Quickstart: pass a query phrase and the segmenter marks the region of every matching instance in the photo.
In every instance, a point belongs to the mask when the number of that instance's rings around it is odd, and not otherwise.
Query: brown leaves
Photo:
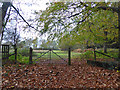
[[[5,88],[29,88],[27,89],[36,88],[85,88],[83,87],[90,88],[116,88],[120,86],[120,73],[117,72],[113,70],[113,71],[102,69],[104,68],[94,67],[90,66],[86,64],[86,61],[74,61],[74,63],[70,66],[62,64],[62,65],[25,65],[16,65],[4,66],[3,69],[2,73],[3,83],[2,87]]]

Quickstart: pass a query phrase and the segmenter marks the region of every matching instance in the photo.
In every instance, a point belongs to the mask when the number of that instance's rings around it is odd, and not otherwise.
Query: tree
[[[58,2],[56,3],[51,3],[51,4],[47,9],[46,11],[42,11],[36,14],[40,16],[36,16],[40,18],[36,19],[38,20],[39,27],[40,25],[44,27],[43,28],[40,32],[42,33],[40,34],[47,33],[52,37],[50,38],[52,38],[61,36],[63,33],[70,32],[68,31],[72,29],[68,29],[73,27],[74,24],[76,27],[76,24],[80,24],[80,23],[85,21],[85,18],[87,18],[87,14],[85,13],[81,13],[87,10],[89,8],[82,9],[85,7],[83,3],[82,2],[72,3],[66,2],[68,3]],[[74,10],[71,10],[72,9]]]
[[[42,44],[39,46],[43,49],[58,49],[57,41],[51,41],[47,40],[49,41],[45,40],[42,40]]]
[[[50,3],[52,4],[48,7],[46,11],[39,12],[43,14],[37,14],[41,16],[38,19],[39,24],[44,26],[42,30],[41,31],[42,35],[44,33],[51,33],[49,34],[53,36],[53,38],[56,36],[60,36],[58,35],[62,36],[62,34],[64,34],[68,32],[70,32],[72,31],[69,31],[69,27],[70,29],[72,25],[73,28],[76,27],[74,26],[79,27],[76,31],[80,28],[86,26],[86,21],[91,17],[97,13],[100,14],[98,13],[101,9],[104,10],[105,10],[110,13],[107,13],[109,14],[105,13],[108,15],[110,14],[111,17],[112,14],[108,11],[117,12],[118,14],[118,8],[116,7],[112,7],[116,4],[114,3],[103,3],[99,2],[95,3],[88,3],[84,2],[86,3],[81,2],[71,3],[65,2],[67,3],[60,2],[56,2],[54,3]],[[104,31],[105,29],[110,29],[112,30],[109,30],[113,32],[114,30],[108,27],[108,26],[107,24],[107,28],[106,27],[106,25],[104,25],[104,30],[102,28],[101,30],[103,30],[104,34],[105,36],[105,32]],[[95,35],[94,37],[96,37],[93,39],[101,38],[102,40],[104,39],[100,36]],[[114,25],[113,29],[114,27],[116,30],[117,25]],[[83,30],[81,31],[87,32],[87,30]],[[108,37],[110,35],[112,35],[113,34],[110,34],[106,36]],[[94,24],[95,28],[97,28],[99,27],[96,27]],[[98,29],[97,32],[98,35],[98,30],[99,30],[101,29]],[[57,30],[56,27],[56,26],[58,26]],[[120,48],[119,49],[119,54],[120,52]],[[120,54],[118,55],[119,57],[120,55]],[[119,33],[118,35],[120,36]],[[99,16],[98,14],[97,16]],[[102,17],[101,15],[100,17]],[[74,29],[72,29],[74,30],[76,29]],[[94,34],[96,34],[95,32]],[[105,39],[104,41],[106,41]],[[119,45],[120,46],[120,42]],[[80,12],[77,12],[78,11]],[[100,19],[99,20],[100,22]],[[90,27],[91,29],[91,26]]]
[[[33,48],[37,48],[38,40],[37,36],[36,38],[32,40],[33,46]]]
[[[17,46],[20,48],[24,48],[25,46],[26,41],[25,43],[25,41],[21,41],[17,43],[19,44]]]
[[[7,42],[6,43],[12,46],[14,47],[12,48],[17,48],[15,47],[19,45],[18,44],[20,41],[20,35],[16,32],[17,28],[11,28],[13,27],[9,28],[7,31],[6,29],[4,35],[3,40]]]
[[[85,25],[84,25],[82,26],[83,23],[81,25],[79,25],[83,27],[78,28],[79,33],[82,33],[80,32],[84,33],[84,37],[87,39],[89,39],[88,42],[88,43],[91,42],[89,43],[93,42],[93,44],[104,44],[104,51],[107,52],[107,45],[114,42],[117,42],[116,38],[117,38],[118,29],[117,26],[117,17],[115,17],[116,15],[117,14],[112,12],[105,10],[107,11],[100,10],[97,12],[91,17],[87,20],[86,19]],[[109,16],[108,14],[109,12]],[[88,34],[85,34],[86,33]]]
[[[4,33],[3,25],[5,28],[4,22],[3,24],[4,20],[4,19],[6,15],[7,10],[10,5],[10,2],[0,2],[1,3],[3,4],[1,8],[0,6],[0,21],[1,19],[0,23],[1,21],[0,26],[0,52],[1,50],[1,46],[3,35],[3,31]]]
[[[69,33],[65,35],[59,39],[59,43],[57,44],[59,44],[59,48],[62,50],[68,50],[70,47],[72,50],[76,48],[76,45],[80,45],[79,41],[77,41],[77,37],[75,36],[78,36],[74,33],[75,34],[71,33]]]
[[[47,46],[47,42],[44,40],[42,40],[42,44],[39,46],[43,49],[47,49],[48,47]]]
[[[1,2],[3,3],[2,8],[2,30],[1,31],[3,32],[0,33],[1,37],[1,41],[2,41],[4,30],[4,28],[7,22],[7,20],[5,21],[6,12],[7,12],[9,6],[11,5],[10,2]],[[9,14],[8,17],[9,19]],[[0,41],[0,43],[1,43],[1,42]]]
[[[119,27],[118,34],[118,40],[119,50],[118,57],[120,62],[120,3],[119,1],[117,6],[119,7],[101,7],[103,6],[98,7],[99,9],[108,10],[118,13],[118,29]]]

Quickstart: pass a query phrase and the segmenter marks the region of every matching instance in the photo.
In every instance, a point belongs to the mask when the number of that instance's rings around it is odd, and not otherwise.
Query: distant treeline
[[[56,48],[36,48],[33,50],[51,50],[49,49],[54,50],[60,50]]]

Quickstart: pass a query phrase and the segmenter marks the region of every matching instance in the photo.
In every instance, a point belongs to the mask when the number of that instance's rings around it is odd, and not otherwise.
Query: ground
[[[72,60],[72,65],[70,66],[64,63],[62,64],[36,64],[32,65],[18,64],[19,65],[12,64],[8,66],[8,65],[3,67],[2,75],[3,83],[2,88],[13,88],[11,89],[18,88],[25,88],[29,89],[36,88],[120,88],[120,73],[115,71],[116,70],[108,70],[103,68],[90,66],[86,62],[86,60]]]

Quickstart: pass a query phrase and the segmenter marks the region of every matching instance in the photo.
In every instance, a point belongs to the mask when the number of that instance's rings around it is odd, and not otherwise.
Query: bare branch
[[[39,30],[30,25],[23,17],[15,7],[11,4],[11,5],[16,11],[26,24],[30,27],[36,30],[36,31],[40,31]]]

